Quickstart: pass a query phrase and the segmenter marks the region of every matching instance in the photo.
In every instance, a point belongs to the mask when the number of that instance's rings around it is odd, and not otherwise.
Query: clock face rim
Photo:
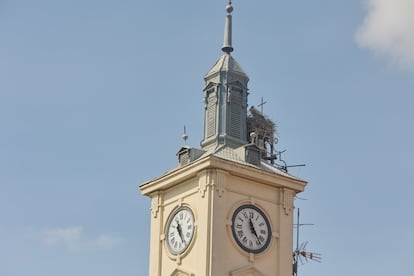
[[[196,229],[195,222],[195,218],[194,213],[190,207],[186,206],[182,206],[173,210],[170,214],[168,218],[165,230],[165,243],[168,250],[170,254],[175,255],[173,256],[181,255],[186,251],[188,250],[194,239]],[[183,210],[184,210],[188,211],[191,215],[191,219],[193,227],[192,228],[191,236],[188,241],[183,248],[179,250],[175,250],[170,243],[168,236],[169,231],[172,223],[175,217]]]
[[[264,211],[258,207],[252,204],[244,204],[240,206],[233,212],[231,221],[232,223],[231,227],[233,238],[236,242],[240,248],[249,253],[259,254],[266,250],[269,246],[272,238],[272,235],[270,223],[268,218]],[[259,248],[257,249],[253,249],[248,247],[243,244],[236,232],[236,228],[235,227],[236,223],[235,222],[237,215],[238,214],[245,209],[253,209],[259,213],[263,219],[265,221],[268,233],[265,243]]]

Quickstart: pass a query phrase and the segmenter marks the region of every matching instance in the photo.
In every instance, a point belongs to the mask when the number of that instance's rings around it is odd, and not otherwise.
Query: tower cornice
[[[189,179],[196,177],[201,171],[209,169],[216,169],[228,172],[232,175],[257,182],[274,187],[290,189],[298,193],[304,191],[307,182],[285,173],[275,168],[275,172],[269,172],[257,167],[238,163],[220,158],[213,155],[208,155],[186,166],[175,169],[157,178],[140,185],[140,189],[143,195],[149,196],[155,192],[166,190]]]

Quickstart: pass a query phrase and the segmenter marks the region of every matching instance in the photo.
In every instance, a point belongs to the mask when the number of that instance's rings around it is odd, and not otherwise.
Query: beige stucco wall
[[[143,194],[150,196],[152,201],[151,210],[150,269],[150,276],[188,275],[207,276],[232,275],[257,275],[288,276],[292,275],[293,196],[304,188],[305,182],[269,174],[246,166],[230,166],[229,161],[215,160],[205,160],[197,164],[182,169],[141,186]],[[272,240],[269,246],[262,254],[249,254],[242,250],[233,239],[231,229],[231,218],[235,209],[245,203],[257,205],[268,216],[272,230]],[[182,205],[190,207],[194,213],[196,229],[194,238],[188,249],[181,256],[174,256],[169,253],[165,245],[164,233],[169,214]]]

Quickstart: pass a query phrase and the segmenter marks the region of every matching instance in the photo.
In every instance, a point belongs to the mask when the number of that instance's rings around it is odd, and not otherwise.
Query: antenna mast
[[[321,255],[317,253],[308,252],[306,251],[306,247],[308,243],[307,241],[299,245],[299,238],[300,226],[309,225],[314,225],[312,224],[301,224],[300,221],[300,210],[298,207],[297,216],[297,223],[296,248],[294,252],[293,253],[293,276],[298,276],[298,266],[299,260],[303,265],[309,259],[320,263],[321,261]]]

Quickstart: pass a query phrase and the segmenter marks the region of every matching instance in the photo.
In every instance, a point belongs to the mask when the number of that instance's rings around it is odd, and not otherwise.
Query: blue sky
[[[2,0],[0,7],[0,275],[16,276],[31,275],[146,275],[148,270],[149,200],[140,195],[138,185],[176,166],[176,152],[182,144],[182,128],[186,124],[190,145],[198,146],[202,136],[202,102],[203,76],[221,55],[226,1],[75,0],[71,1],[39,0]],[[316,224],[302,228],[301,239],[309,242],[308,248],[323,255],[322,264],[309,263],[300,267],[300,275],[408,275],[414,243],[414,221],[412,217],[414,132],[412,121],[414,117],[414,20],[410,13],[414,8],[413,0],[283,1],[234,1],[233,24],[234,56],[250,76],[249,104],[257,106],[262,96],[265,100],[264,113],[276,122],[280,150],[287,150],[283,158],[290,164],[306,163],[306,167],[291,169],[291,173],[309,181],[307,189],[295,203],[301,208],[302,222]]]

